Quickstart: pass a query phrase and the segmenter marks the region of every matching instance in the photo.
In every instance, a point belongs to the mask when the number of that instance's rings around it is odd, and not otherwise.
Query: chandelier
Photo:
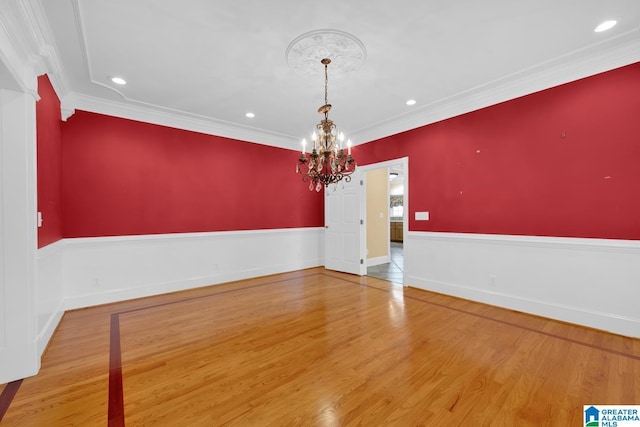
[[[350,175],[355,171],[356,165],[351,153],[351,140],[346,141],[347,150],[345,154],[344,143],[344,134],[338,131],[336,125],[328,117],[331,106],[328,102],[328,65],[332,62],[327,57],[320,61],[324,64],[325,84],[325,104],[318,109],[319,113],[324,114],[324,118],[316,126],[311,138],[312,146],[310,155],[306,153],[306,139],[302,139],[302,151],[296,166],[296,172],[301,174],[304,182],[310,181],[309,190],[319,191],[325,186],[339,182],[343,179],[348,183],[351,179]]]

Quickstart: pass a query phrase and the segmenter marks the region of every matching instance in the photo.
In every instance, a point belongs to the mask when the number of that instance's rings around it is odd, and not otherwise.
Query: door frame
[[[403,213],[403,240],[406,240],[408,231],[409,209],[409,157],[403,157],[385,161],[357,167],[363,172],[365,179],[366,177],[366,172],[383,168],[388,168],[396,166],[402,166],[403,170],[403,184],[404,188]],[[406,249],[403,244],[404,257],[403,258],[403,284],[406,284],[406,258],[407,260]],[[367,213],[366,210],[367,203],[366,198],[366,190],[362,187],[361,189],[364,193],[364,217],[366,218]],[[387,243],[387,250],[390,257],[390,237]],[[365,248],[367,236],[365,227],[363,235],[365,242]],[[387,214],[387,221],[389,224],[389,217]]]

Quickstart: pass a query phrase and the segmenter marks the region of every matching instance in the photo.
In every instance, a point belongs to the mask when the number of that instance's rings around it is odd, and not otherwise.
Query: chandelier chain
[[[326,63],[324,64],[325,70],[325,105],[329,104],[328,103],[328,63]],[[325,118],[329,117],[328,116],[328,112],[329,111],[325,112]]]

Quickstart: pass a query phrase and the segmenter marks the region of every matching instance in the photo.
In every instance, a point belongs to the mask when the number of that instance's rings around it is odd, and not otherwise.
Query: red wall
[[[38,91],[41,99],[36,103],[37,157],[37,197],[38,211],[42,212],[43,220],[42,227],[38,228],[38,247],[41,248],[62,238],[62,193],[61,174],[62,162],[61,119],[60,102],[47,76],[43,75],[38,78]]]
[[[640,239],[640,62],[632,65],[570,83],[356,147],[353,154],[361,165],[409,156],[409,230],[428,231],[628,239]],[[430,211],[430,221],[414,221],[415,211]]]
[[[63,205],[64,213],[63,232],[65,237],[75,237],[286,228],[323,226],[323,193],[310,192],[294,170],[299,154],[293,151],[81,111],[77,112],[62,125],[63,151]]]
[[[410,230],[499,234],[640,239],[640,67],[637,63],[356,147],[353,154],[361,165],[409,156]],[[63,157],[62,183],[63,237],[74,237],[322,226],[323,220],[323,196],[309,190],[294,172],[297,152],[79,111],[62,125]],[[430,221],[414,221],[415,211],[430,211]],[[39,160],[39,206],[44,195],[40,177],[42,167]],[[55,216],[45,212],[45,225],[55,225]],[[40,242],[58,240],[60,231],[44,239]],[[41,122],[39,111],[38,122],[40,161]]]

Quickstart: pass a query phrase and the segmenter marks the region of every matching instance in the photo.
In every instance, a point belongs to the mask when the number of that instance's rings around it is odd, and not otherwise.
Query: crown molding
[[[58,93],[65,93],[67,87],[59,55],[54,46],[47,42],[53,40],[40,0],[6,0],[0,4],[0,59],[16,82],[21,90],[32,95],[35,99],[39,99],[37,92],[37,76],[46,73],[50,73]]]
[[[29,17],[29,27],[32,33],[32,38],[37,41],[38,51],[41,65],[37,73],[39,75],[47,73],[53,87],[59,98],[63,96],[70,91],[61,57],[55,45],[54,38],[41,2],[42,0],[25,0],[25,15]]]
[[[393,117],[376,126],[359,130],[353,133],[353,137],[362,144],[496,104],[640,61],[640,27],[617,37],[579,50],[466,91],[415,110],[411,114]],[[180,111],[168,109],[131,100],[114,101],[76,93],[71,93],[61,99],[61,107],[64,121],[71,116],[76,109],[145,122],[292,150],[298,150],[297,138],[293,136],[267,132],[263,130],[221,121]]]
[[[0,60],[11,80],[2,84],[11,84],[11,88],[30,94],[38,100],[36,73],[33,65],[36,52],[35,46],[31,39],[30,25],[24,15],[21,0],[10,0],[0,3]]]
[[[113,91],[121,97],[122,101],[111,100],[78,93],[70,93],[61,98],[61,108],[62,118],[65,122],[76,110],[81,110],[186,130],[282,148],[293,149],[296,145],[296,139],[292,136],[266,132],[266,131],[189,113],[143,102],[128,98],[121,92],[114,88],[101,82],[94,77],[88,50],[86,33],[81,18],[82,14],[81,3],[77,0],[72,1],[76,28],[80,39],[83,63],[91,84]]]
[[[43,9],[42,0],[4,0],[0,5],[0,59],[22,91],[30,93],[38,100],[36,76],[47,72],[61,103],[62,120],[66,120],[77,109],[250,142],[294,150],[298,149],[298,139],[294,136],[269,132],[259,129],[127,99],[120,101],[107,100],[74,92],[69,88],[65,72]],[[628,32],[512,74],[413,110],[409,113],[391,117],[373,126],[359,129],[351,132],[353,139],[362,144],[420,127],[502,102],[640,61],[640,26]],[[79,2],[73,1],[81,36],[83,35],[79,19]],[[85,50],[85,65],[90,72]]]
[[[353,138],[361,143],[369,142],[416,128],[533,93],[640,61],[640,27],[616,37],[584,48],[477,87],[460,93],[452,97],[440,100],[401,116],[393,117],[375,126],[357,130],[351,133]]]
[[[69,93],[61,98],[61,108],[62,120],[66,121],[77,110],[81,110],[186,130],[287,149],[297,149],[297,138],[289,135],[267,132],[263,130],[190,113],[143,102],[127,97],[117,89],[103,83],[94,77],[88,50],[86,33],[82,21],[82,6],[78,0],[72,2],[76,29],[80,38],[82,60],[91,84],[107,89],[116,93],[123,100],[111,100],[78,93]]]
[[[221,121],[180,111],[167,109],[147,104],[109,100],[76,93],[71,93],[61,99],[61,108],[64,120],[71,116],[75,110],[80,110],[170,127],[233,139],[281,148],[297,150],[297,140],[293,136],[267,132],[263,130]]]

